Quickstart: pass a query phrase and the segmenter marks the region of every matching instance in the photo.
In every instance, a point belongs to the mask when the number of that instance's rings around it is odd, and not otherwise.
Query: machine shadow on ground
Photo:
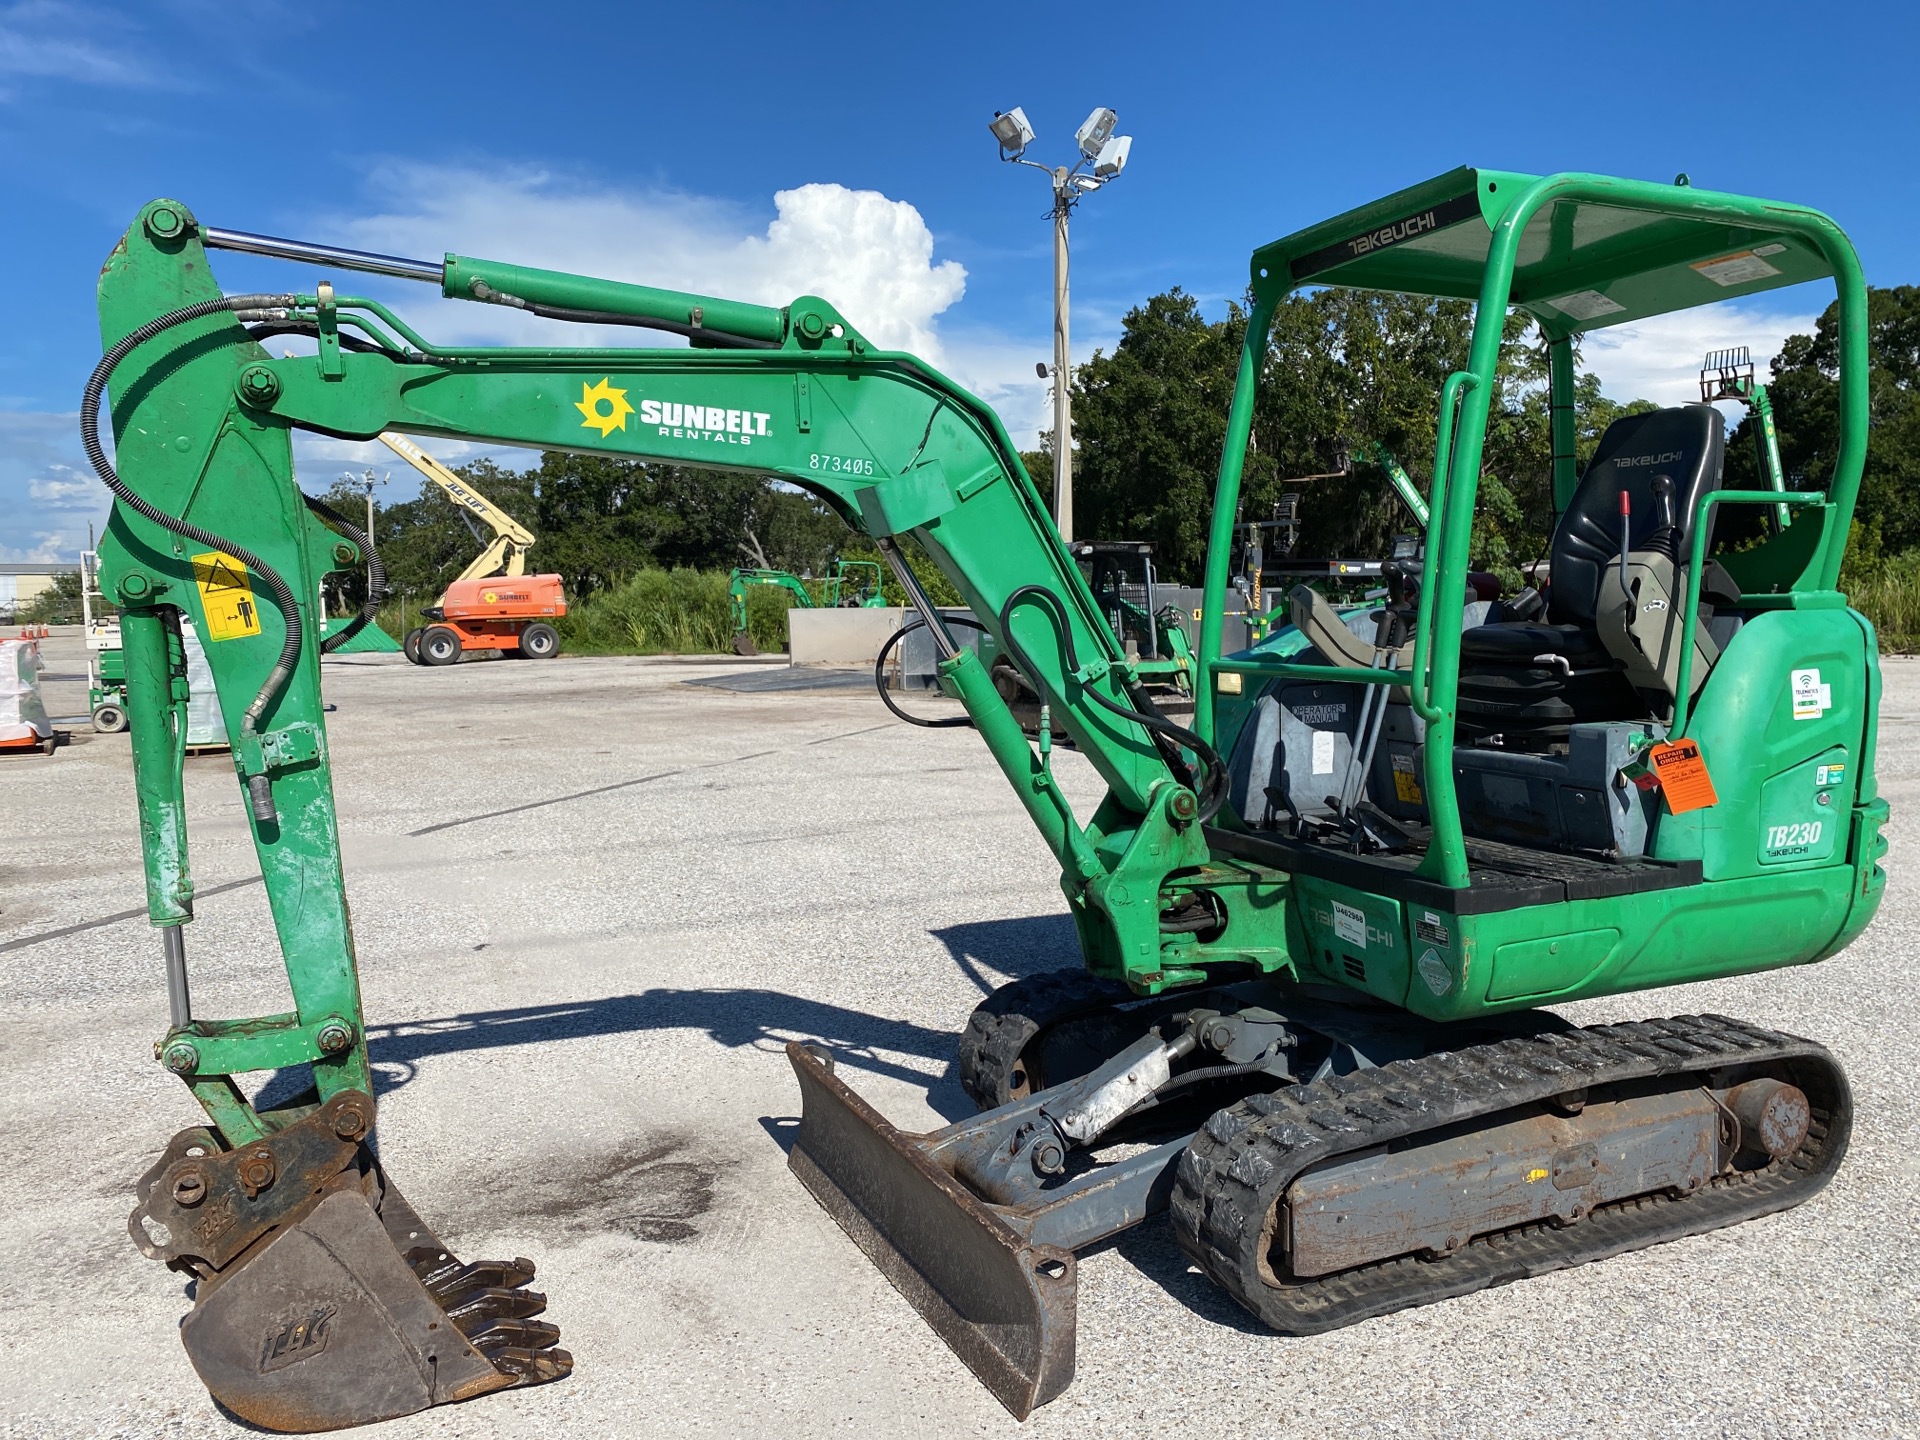
[[[628,995],[471,1012],[369,1027],[366,1038],[380,1093],[389,1095],[412,1081],[422,1060],[461,1052],[668,1030],[704,1030],[712,1040],[730,1049],[755,1047],[777,1052],[789,1039],[803,1039],[826,1047],[840,1064],[928,1088],[928,1102],[941,1114],[954,1119],[973,1110],[951,1074],[956,1034],[771,990],[726,988],[687,990],[661,988]],[[254,1099],[257,1105],[270,1106],[296,1097],[312,1083],[305,1066],[277,1071]],[[937,1077],[885,1058],[887,1052],[946,1062],[947,1071]]]
[[[985,994],[989,994],[1001,984],[986,971],[994,971],[1017,979],[1048,971],[1081,968],[1081,947],[1070,915],[1062,913],[958,924],[927,932],[943,944],[958,968]]]

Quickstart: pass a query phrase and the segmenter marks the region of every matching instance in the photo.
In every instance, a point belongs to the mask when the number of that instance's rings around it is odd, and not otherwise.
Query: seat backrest
[[[1609,425],[1555,531],[1551,549],[1549,618],[1556,623],[1593,624],[1602,571],[1620,554],[1619,491],[1626,489],[1630,498],[1630,548],[1638,548],[1661,523],[1650,480],[1661,473],[1673,480],[1675,525],[1682,557],[1688,556],[1694,508],[1700,496],[1720,487],[1724,452],[1724,418],[1711,405],[1690,405],[1623,417]]]

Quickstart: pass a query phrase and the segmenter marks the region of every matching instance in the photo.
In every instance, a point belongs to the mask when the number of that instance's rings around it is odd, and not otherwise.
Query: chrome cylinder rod
[[[886,561],[906,591],[914,607],[931,634],[941,659],[951,659],[958,654],[960,649],[908,564],[906,559],[893,536],[876,537],[876,543]]]
[[[172,1027],[177,1030],[190,1025],[192,1020],[184,944],[183,927],[178,924],[162,927],[170,1018]]]
[[[343,269],[385,275],[439,286],[445,271],[442,263],[358,251],[321,244],[203,226],[201,233],[203,244],[209,248],[240,252],[287,260],[309,262]]]

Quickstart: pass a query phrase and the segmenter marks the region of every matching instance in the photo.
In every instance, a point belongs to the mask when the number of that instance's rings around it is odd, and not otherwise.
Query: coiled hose
[[[302,498],[309,509],[358,546],[366,559],[368,576],[367,596],[357,615],[335,635],[323,639],[321,649],[328,654],[335,652],[371,623],[388,591],[386,571],[370,536],[322,500],[303,494]]]
[[[910,714],[895,703],[889,693],[885,670],[891,654],[912,631],[926,627],[926,620],[917,619],[891,635],[881,648],[876,658],[874,672],[876,688],[883,703],[897,718],[920,728],[948,728],[973,725],[973,721],[966,715],[933,719],[924,719]],[[963,625],[984,633],[987,627],[968,617],[941,616],[943,623]]]
[[[304,639],[295,595],[278,572],[254,554],[224,538],[158,509],[121,482],[97,435],[101,399],[111,373],[131,351],[174,326],[221,312],[285,309],[297,303],[293,294],[248,294],[200,302],[156,317],[127,335],[104,354],[87,381],[80,407],[81,439],[90,463],[118,501],[156,525],[190,540],[227,553],[260,576],[283,615],[286,635],[279,658],[243,717],[243,733],[257,734],[261,716],[295,669]]]
[[[1082,692],[1101,707],[1146,729],[1171,769],[1193,790],[1199,803],[1197,818],[1203,823],[1219,811],[1228,795],[1228,769],[1218,753],[1202,737],[1164,717],[1138,682],[1128,680],[1128,696],[1138,708],[1133,710],[1103,695],[1092,684],[1082,685]],[[1011,622],[1013,610],[1022,602],[1040,601],[1056,622],[1066,668],[1070,672],[1080,669],[1069,615],[1061,598],[1043,585],[1029,584],[1014,589],[1003,605],[998,619],[1010,657],[1031,677],[1041,673],[1015,635]],[[1190,750],[1200,762],[1202,774],[1196,777],[1179,750]]]

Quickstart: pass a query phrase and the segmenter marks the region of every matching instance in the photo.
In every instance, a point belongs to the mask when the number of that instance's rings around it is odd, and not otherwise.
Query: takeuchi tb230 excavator
[[[533,533],[463,479],[403,435],[387,431],[377,437],[443,491],[478,540],[480,522],[491,528],[494,537],[448,586],[436,604],[423,612],[431,624],[408,631],[401,646],[407,658],[417,664],[440,666],[456,663],[468,652],[497,651],[506,658],[551,658],[559,652],[560,636],[551,622],[567,613],[562,578],[559,574],[525,574],[526,553],[537,540]]]
[[[90,459],[117,499],[103,559],[123,620],[144,855],[172,1012],[155,1052],[205,1110],[141,1179],[131,1227],[139,1248],[197,1280],[181,1336],[208,1389],[237,1415],[275,1429],[340,1427],[567,1373],[528,1261],[461,1263],[405,1202],[374,1147],[376,1109],[341,873],[311,610],[318,575],[372,558],[303,500],[290,469],[293,430],[364,440],[392,431],[747,468],[804,486],[877,543],[937,644],[942,675],[1059,863],[1086,970],[1018,979],[981,1004],[959,1040],[959,1071],[983,1113],[925,1136],[898,1132],[847,1087],[822,1048],[789,1047],[803,1102],[792,1171],[1016,1416],[1060,1393],[1072,1377],[1077,1251],[1163,1210],[1192,1261],[1274,1331],[1309,1333],[1727,1225],[1804,1201],[1835,1173],[1852,1124],[1847,1080],[1820,1044],[1712,1014],[1576,1028],[1546,1005],[1821,960],[1859,934],[1882,898],[1885,806],[1875,786],[1876,639],[1835,588],[1862,470],[1868,415],[1864,281],[1842,230],[1818,211],[1667,184],[1460,168],[1255,251],[1250,315],[1215,498],[1190,728],[1159,713],[1059,538],[994,413],[917,358],[876,349],[828,302],[808,296],[776,309],[449,255],[428,263],[211,229],[172,199],[142,208],[99,281],[104,354],[80,410]],[[1426,554],[1357,617],[1297,589],[1289,627],[1233,656],[1219,649],[1240,480],[1274,307],[1302,284],[1477,299],[1470,353],[1441,389]],[[1839,294],[1838,454],[1816,489],[1726,489],[1720,412],[1692,405],[1620,419],[1577,465],[1573,344],[1583,331],[1823,277]],[[295,1004],[286,1014],[215,1020],[192,1010],[184,930],[193,913],[176,730],[181,618],[205,636]],[[1468,562],[1499,344],[1515,306],[1540,326],[1551,362],[1553,539],[1544,589],[1468,604]],[[683,350],[439,346],[385,305],[315,278],[304,292],[222,295],[206,251],[225,248],[430,283],[448,298],[685,335]],[[1032,740],[902,561],[911,535],[1045,703]],[[1076,815],[1050,765],[1062,729],[1108,787],[1092,816]],[[312,1091],[261,1110],[236,1077],[307,1065]],[[1717,549],[1714,524],[1729,506],[1758,507],[1761,543]],[[313,356],[272,359],[252,332],[313,335]],[[114,458],[95,432],[111,381]]]

